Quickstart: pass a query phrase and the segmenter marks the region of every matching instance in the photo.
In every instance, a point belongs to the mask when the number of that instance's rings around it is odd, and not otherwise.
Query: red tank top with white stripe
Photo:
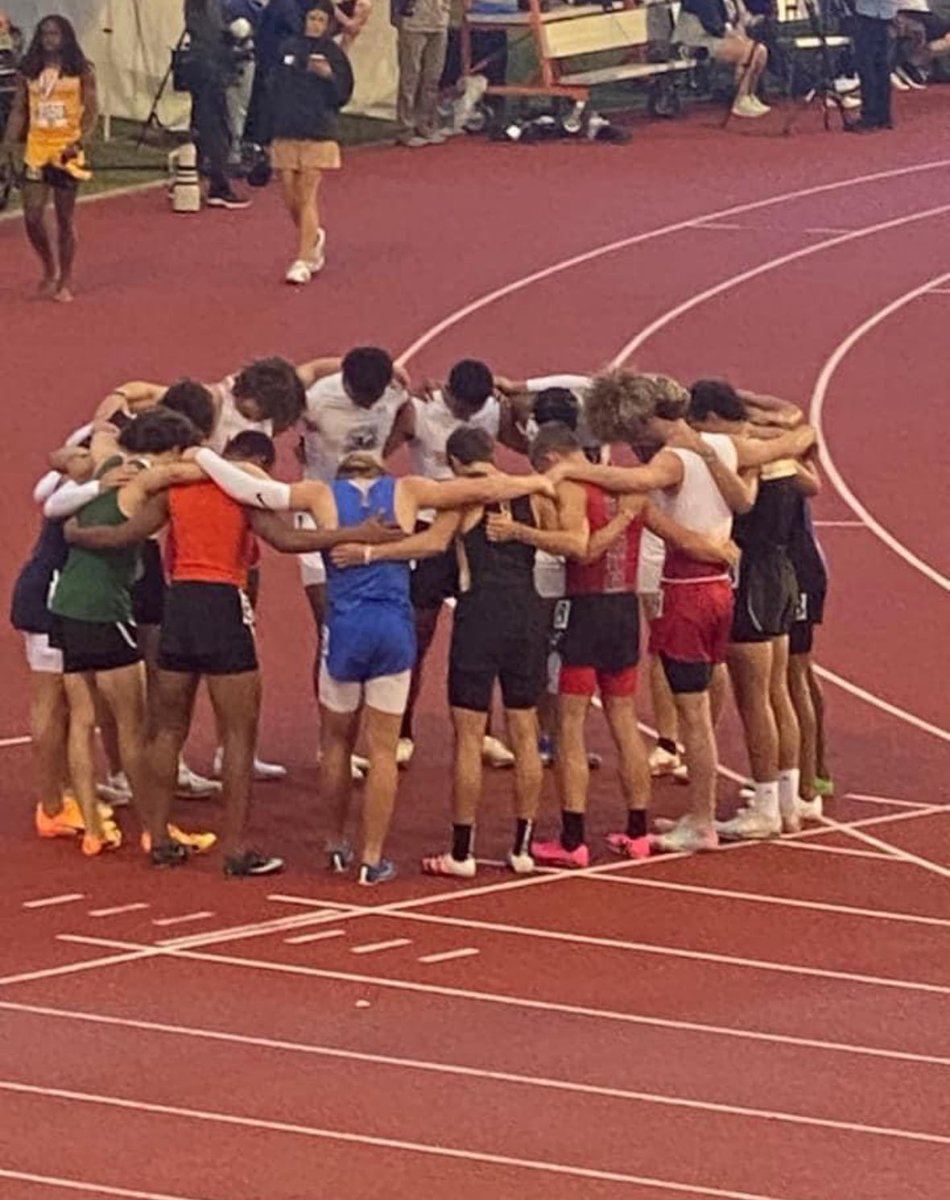
[[[627,593],[636,593],[640,544],[643,525],[638,517],[628,525],[624,534],[615,539],[601,557],[589,563],[568,559],[566,566],[566,592],[567,596],[578,595]],[[585,482],[587,517],[592,534],[606,526],[620,511],[620,497]]]
[[[201,582],[230,584],[240,588],[246,588],[248,568],[255,544],[244,508],[230,498],[213,483],[209,481],[190,485],[172,487],[169,492],[170,523],[166,555],[167,569],[172,582]]]

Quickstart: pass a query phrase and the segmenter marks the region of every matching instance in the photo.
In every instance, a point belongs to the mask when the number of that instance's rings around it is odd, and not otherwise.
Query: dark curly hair
[[[244,367],[235,378],[233,392],[235,397],[254,400],[259,407],[263,419],[272,420],[275,433],[283,432],[294,425],[303,414],[306,401],[305,390],[293,364],[280,357],[272,356],[257,360]]]
[[[216,421],[216,413],[212,393],[202,384],[192,379],[184,378],[172,384],[167,390],[161,402],[163,407],[186,416],[205,438],[210,437]]]
[[[174,450],[181,450],[202,444],[202,434],[187,417],[178,412],[158,406],[147,410],[129,422],[120,432],[118,442],[121,448],[132,454],[159,454]]]
[[[48,63],[42,45],[42,32],[45,25],[53,24],[58,27],[62,42],[60,53],[60,62],[63,75],[80,77],[87,73],[91,68],[91,64],[82,51],[73,25],[67,18],[55,14],[44,17],[37,25],[28,48],[20,63],[20,72],[28,79],[36,79]]]

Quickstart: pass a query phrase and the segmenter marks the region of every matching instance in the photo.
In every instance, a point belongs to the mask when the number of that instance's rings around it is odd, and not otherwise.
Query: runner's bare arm
[[[460,507],[491,504],[511,500],[523,495],[541,494],[553,497],[555,493],[554,486],[546,476],[535,474],[514,476],[498,472],[489,475],[458,478],[448,481],[434,481],[418,476],[407,476],[400,481],[400,485],[411,498],[418,508],[433,508],[439,510]]]
[[[546,497],[536,497],[536,512],[539,519],[537,527],[512,520],[511,513],[489,513],[487,517],[487,537],[494,542],[518,541],[554,555],[585,559],[588,551],[589,525],[586,514],[586,500],[584,489],[567,480],[559,486],[556,505]]]
[[[296,374],[305,388],[309,388],[320,379],[339,372],[342,366],[342,358],[338,357],[327,356],[305,362],[296,366]]]
[[[802,460],[796,460],[796,484],[801,494],[807,497],[814,497],[821,491],[822,483],[816,462],[815,462],[811,455]]]
[[[674,430],[667,443],[668,447],[688,450],[698,455],[706,465],[724,501],[734,513],[746,513],[753,507],[757,493],[757,474],[753,472],[748,474],[734,471],[721,459],[713,447],[703,439],[698,431],[681,419],[675,423]]]
[[[520,401],[505,397],[501,399],[498,436],[497,440],[503,445],[519,454],[528,455],[529,443],[524,430],[532,405],[532,398],[527,396]]]
[[[134,415],[160,403],[168,389],[166,385],[142,381],[129,381],[112,390],[99,405],[95,413],[96,418],[108,419],[117,411],[124,409]]]
[[[677,455],[661,450],[648,464],[634,467],[623,467],[599,465],[579,461],[561,462],[548,472],[548,477],[559,481],[566,478],[597,485],[608,491],[621,493],[644,492],[677,486],[683,480],[683,466]]]
[[[144,541],[158,533],[168,520],[167,493],[160,493],[148,498],[126,522],[117,526],[79,526],[77,518],[72,518],[63,526],[67,542],[93,550],[109,550],[123,548]]]
[[[737,388],[738,394],[745,404],[751,421],[755,424],[779,426],[788,429],[793,429],[804,422],[804,412],[798,405],[780,398]]]
[[[383,449],[383,458],[386,459],[401,446],[412,440],[415,436],[415,409],[411,400],[407,400],[400,407],[396,414],[393,426]]]
[[[259,510],[254,510],[249,513],[250,524],[254,532],[275,549],[284,553],[302,554],[323,551],[345,542],[363,544],[397,541],[403,537],[402,531],[386,526],[377,518],[371,518],[359,525],[343,528],[296,529],[275,513]]]
[[[404,561],[435,556],[448,548],[459,527],[463,514],[459,511],[446,511],[438,514],[430,526],[423,531],[386,544],[366,545],[352,545],[352,538],[337,546],[330,554],[334,564],[339,567],[357,566],[382,561]],[[350,534],[352,530],[347,529],[345,533]]]
[[[737,565],[739,557],[739,549],[732,540],[717,541],[699,533],[687,529],[667,516],[651,503],[647,502],[643,512],[644,525],[665,542],[676,547],[692,558],[698,561],[714,563],[726,563],[731,566]]]
[[[25,140],[27,132],[29,119],[29,111],[27,85],[25,79],[22,75],[17,77],[15,91],[13,100],[3,136],[3,143],[10,147]]]
[[[641,514],[646,503],[643,497],[629,493],[622,498],[618,512],[604,527],[592,534],[584,558],[585,562],[593,562],[600,558],[619,537],[624,535],[630,523]]]
[[[742,469],[757,468],[784,458],[800,458],[816,443],[816,432],[812,426],[803,425],[778,437],[766,440],[737,437],[733,438],[738,453],[738,468]]]

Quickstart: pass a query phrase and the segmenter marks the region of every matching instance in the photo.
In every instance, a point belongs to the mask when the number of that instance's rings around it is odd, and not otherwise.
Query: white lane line
[[[851,231],[847,228],[835,227],[811,227],[804,229],[804,233],[834,234],[840,234]]]
[[[656,957],[680,959],[748,970],[830,980],[852,984],[928,994],[950,996],[950,986],[918,981],[767,960],[695,950],[655,943],[633,941],[468,918],[452,918],[413,912],[399,912],[391,915],[397,919],[503,934],[535,940],[561,943]],[[64,941],[71,935],[59,935]]]
[[[233,1033],[205,1028],[114,1017],[103,1014],[56,1009],[43,1006],[0,1003],[0,1010],[135,1030],[160,1033],[177,1037],[253,1047],[315,1057],[388,1066],[434,1074],[482,1080],[584,1095],[682,1108],[868,1134],[907,1140],[950,1144],[950,1136],[813,1116],[806,1114],[733,1105],[659,1093],[583,1083],[555,1077],[527,1075],[438,1061],[384,1055],[329,1046]]]
[[[350,952],[359,955],[367,955],[405,946],[411,944],[411,939],[403,938],[397,938],[378,942],[368,943],[350,947]]]
[[[946,742],[950,742],[950,732],[890,702],[883,699],[826,668],[816,664],[814,669],[820,677],[868,704]]]
[[[215,915],[213,911],[205,910],[201,910],[185,914],[170,917],[153,919],[152,924],[157,927],[169,927],[192,922],[209,919]]]
[[[290,945],[298,945],[345,936],[346,931],[341,929],[327,930],[329,931],[318,932],[290,937],[284,939],[284,943]]]
[[[692,224],[691,228],[702,229],[706,229],[714,231],[735,231],[744,230],[749,227],[741,224],[736,224],[699,219]]]
[[[0,1178],[33,1184],[39,1184],[67,1191],[86,1193],[91,1193],[96,1196],[116,1197],[125,1200],[206,1200],[198,1197],[125,1188],[55,1176],[41,1175],[4,1168],[0,1168]]]
[[[470,947],[468,948],[460,948],[455,950],[432,954],[420,957],[418,961],[424,964],[435,964],[457,959],[461,959],[478,955],[481,952],[475,948]]]
[[[926,870],[931,873],[950,880],[950,867],[925,858],[892,843],[883,840],[863,830],[848,829],[847,835],[877,849],[885,851],[896,858]],[[835,823],[827,818],[823,818],[823,823],[832,829],[836,828]],[[844,825],[840,829],[844,832]]]
[[[30,982],[124,964],[157,956],[169,949],[219,945],[233,940],[256,938],[291,930],[339,921],[347,921],[364,916],[383,916],[420,907],[430,907],[478,896],[483,896],[552,883],[564,879],[563,874],[537,875],[442,892],[369,908],[355,908],[337,915],[309,914],[221,931],[214,931],[188,939],[174,939],[136,948],[126,953],[0,977],[0,987]],[[647,859],[635,864],[628,861],[604,864],[572,872],[571,879],[669,863],[688,856],[671,854]],[[854,828],[925,816],[945,810],[941,805],[920,810],[865,819],[838,828]],[[785,838],[784,843],[826,835],[829,829],[818,827]],[[757,843],[735,843],[722,851],[750,851]],[[319,902],[310,899],[285,896],[284,901],[310,906]],[[93,940],[93,944],[108,945],[113,943]]]
[[[593,882],[627,885],[673,891],[702,896],[709,896],[744,902],[807,910],[868,919],[946,928],[950,928],[950,918],[942,918],[823,902],[805,900],[765,894],[635,877],[614,875],[595,877]]]
[[[902,860],[896,858],[890,854],[855,849],[846,847],[828,846],[817,844],[779,840],[776,844],[782,847],[799,850],[816,851],[824,853],[869,859],[901,865]]]
[[[813,525],[818,528],[845,528],[868,529],[868,527],[863,521],[857,520],[816,520]]]
[[[693,295],[660,315],[629,340],[614,357],[611,366],[620,367],[634,355],[643,345],[660,331],[695,308],[720,295],[743,285],[754,279],[788,265],[849,243],[943,215],[950,210],[950,205],[944,204],[906,214],[849,231],[816,243],[811,243],[765,261],[727,278]],[[853,512],[867,520],[869,515],[849,504]]]
[[[481,991],[382,976],[374,976],[294,964],[207,953],[193,950],[170,950],[161,952],[168,957],[213,964],[219,964],[286,975],[357,984],[361,987],[370,984],[386,989],[541,1012],[548,1012],[640,1026],[808,1048],[830,1052],[950,1067],[950,1058],[906,1051],[751,1030],[747,1028],[735,1028],[537,999],[530,997]],[[78,936],[61,935],[61,940],[87,944],[133,949],[136,944]]]
[[[555,262],[490,291],[461,306],[429,328],[404,350],[397,359],[398,365],[405,365],[426,346],[457,324],[498,301],[560,273],[632,247],[691,228],[699,221],[715,221],[800,199],[862,185],[888,181],[950,166],[950,159],[941,159],[908,167],[894,168],[777,194],[765,198],[695,215],[665,226],[621,238]]]
[[[349,911],[356,908],[366,908],[373,907],[368,905],[342,904],[306,897],[279,893],[266,896],[267,901],[281,903],[307,903],[328,910]]]
[[[950,591],[950,579],[910,550],[879,522],[853,492],[836,466],[826,440],[823,427],[824,409],[830,383],[842,362],[856,345],[872,330],[915,299],[950,280],[950,273],[945,272],[902,295],[870,316],[839,343],[820,371],[813,390],[810,409],[810,419],[818,434],[819,455],[823,467],[837,493],[857,517],[864,521],[880,540],[908,564],[945,591]],[[950,733],[944,732],[946,740],[950,741]]]
[[[912,801],[870,794],[847,792],[844,798],[879,805],[915,809],[931,808],[934,806],[918,801]]]
[[[775,1196],[585,1167],[580,1165],[530,1159],[447,1146],[243,1116],[233,1113],[148,1102],[103,1094],[26,1084],[11,1080],[0,1080],[0,1090],[16,1094],[34,1095],[115,1109],[178,1117],[186,1120],[287,1134],[333,1142],[370,1146],[412,1153],[443,1159],[458,1160],[519,1169],[549,1175],[636,1185],[693,1196],[706,1196],[722,1200],[781,1200]]]
[[[67,893],[23,902],[22,907],[29,910],[61,905],[75,902],[84,898],[84,894],[80,893]]]
[[[128,904],[110,907],[91,910],[86,914],[93,918],[102,918],[146,909],[150,907],[148,903],[142,902],[135,902]]]
[[[12,737],[0,739],[0,748],[9,748],[29,744],[32,740],[28,734],[27,736]]]
[[[950,288],[942,288],[938,287],[929,289],[927,294],[940,294],[938,295],[950,294]]]

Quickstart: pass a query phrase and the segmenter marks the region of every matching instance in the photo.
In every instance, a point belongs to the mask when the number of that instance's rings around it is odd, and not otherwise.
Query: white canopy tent
[[[183,28],[183,0],[0,0],[0,6],[29,38],[37,22],[50,13],[62,14],[74,24],[85,53],[95,63],[104,112],[111,116],[141,121],[146,119]],[[387,0],[378,0],[368,23],[351,54],[357,90],[347,111],[379,117],[392,117],[395,106],[396,72],[395,35],[389,23]],[[188,121],[188,98],[176,94],[168,86],[159,109],[159,119],[168,127],[182,127]]]

